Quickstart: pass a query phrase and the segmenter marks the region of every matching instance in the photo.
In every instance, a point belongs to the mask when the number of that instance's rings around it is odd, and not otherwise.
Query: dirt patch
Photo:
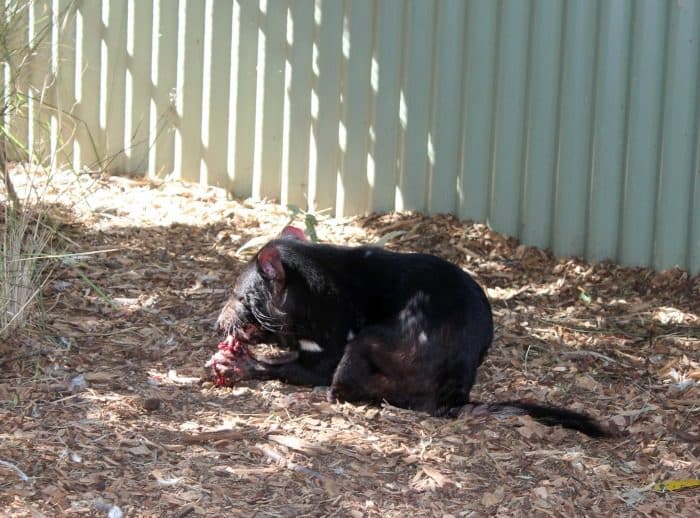
[[[218,341],[212,325],[238,270],[254,248],[235,254],[249,239],[275,235],[289,220],[289,211],[274,204],[230,201],[221,190],[172,183],[86,175],[54,174],[50,180],[36,172],[37,187],[74,256],[60,260],[42,298],[45,325],[14,337],[0,348],[0,474],[0,507],[13,516],[101,515],[154,516],[476,516],[687,515],[700,507],[700,489],[661,493],[651,486],[660,481],[700,478],[700,277],[673,270],[665,273],[557,258],[491,231],[485,225],[460,222],[453,217],[407,214],[321,221],[317,230],[322,241],[353,244],[371,243],[393,231],[392,250],[433,252],[460,265],[486,287],[496,315],[496,338],[472,396],[481,401],[529,399],[588,411],[625,436],[607,441],[592,440],[573,432],[543,427],[528,418],[499,419],[484,417],[444,420],[396,408],[328,404],[322,390],[289,386],[276,382],[251,382],[229,389],[200,387],[196,381]],[[26,191],[26,178],[17,172],[16,187]]]

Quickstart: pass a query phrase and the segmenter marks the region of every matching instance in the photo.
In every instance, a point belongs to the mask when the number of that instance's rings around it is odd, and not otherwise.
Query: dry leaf
[[[325,454],[330,453],[328,449],[301,438],[287,435],[278,435],[272,434],[267,436],[268,439],[284,446],[304,453],[316,455],[319,454]]]
[[[481,504],[486,507],[492,507],[500,503],[503,499],[504,493],[504,489],[499,487],[496,491],[484,493],[481,499]]]
[[[700,479],[681,479],[679,480],[668,480],[660,482],[655,484],[652,489],[656,491],[679,491],[684,489],[699,488],[700,486]]]
[[[547,489],[547,488],[541,486],[534,489],[533,492],[536,496],[544,500],[545,500],[549,497],[549,493]]]
[[[535,437],[541,438],[547,433],[549,433],[548,428],[528,416],[517,416],[518,423],[522,425],[516,428],[519,434],[528,439]]]
[[[121,375],[117,372],[101,371],[93,372],[89,371],[83,374],[84,379],[91,382],[103,382],[111,380]]]
[[[627,420],[625,416],[621,415],[614,415],[610,420],[616,425],[621,428],[626,426],[627,424]]]
[[[134,455],[142,456],[143,455],[151,455],[151,452],[152,453],[150,449],[144,445],[141,445],[127,449],[128,452]]]
[[[435,469],[428,466],[422,466],[423,471],[438,484],[441,488],[449,484],[453,484],[453,482],[447,477]]]
[[[588,375],[580,375],[576,377],[575,382],[577,386],[592,391],[596,391],[596,392],[601,390],[600,384],[594,379]]]

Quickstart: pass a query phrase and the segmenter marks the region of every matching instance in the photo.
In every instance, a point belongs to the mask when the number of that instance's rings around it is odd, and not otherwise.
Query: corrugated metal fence
[[[376,210],[414,210],[455,213],[459,217],[489,222],[495,229],[555,252],[665,268],[676,265],[700,272],[700,141],[699,137],[700,3],[696,0],[500,0],[83,0],[65,14],[70,0],[35,1],[35,20],[52,15],[56,26],[46,66],[55,72],[55,103],[75,117],[75,145],[69,149],[75,166],[103,164],[115,172],[146,172],[225,186],[242,196],[270,197],[315,209],[331,208],[340,215]]]

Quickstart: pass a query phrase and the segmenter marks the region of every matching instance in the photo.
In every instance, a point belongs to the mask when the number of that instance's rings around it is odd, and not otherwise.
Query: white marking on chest
[[[311,340],[303,339],[299,339],[299,345],[301,350],[308,352],[322,352],[323,350],[317,343]]]
[[[419,343],[423,344],[427,343],[427,336],[425,332],[423,331],[421,331],[418,337]]]
[[[346,341],[349,342],[355,339],[355,335],[352,330],[349,330],[346,339]]]

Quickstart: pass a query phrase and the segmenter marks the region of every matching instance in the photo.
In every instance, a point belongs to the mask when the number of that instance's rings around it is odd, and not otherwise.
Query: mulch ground
[[[221,190],[177,183],[63,173],[47,176],[35,171],[30,177],[59,232],[61,253],[78,254],[55,259],[34,322],[0,346],[0,509],[10,516],[383,516],[693,516],[700,508],[700,488],[671,491],[653,487],[659,482],[700,478],[700,278],[675,269],[664,273],[556,257],[493,232],[484,225],[457,221],[454,217],[395,214],[340,220],[322,218],[317,228],[321,241],[352,244],[371,243],[390,233],[389,249],[431,252],[457,263],[486,287],[494,309],[497,333],[489,358],[481,368],[472,398],[482,401],[528,399],[588,411],[621,436],[607,440],[593,440],[574,432],[544,427],[525,417],[440,419],[402,409],[325,403],[323,390],[290,386],[277,382],[251,382],[227,389],[196,383],[219,340],[212,327],[232,280],[256,247],[238,250],[253,238],[272,237],[289,221],[289,211],[273,204],[231,200]],[[13,178],[19,191],[27,191],[28,177],[17,170]]]

